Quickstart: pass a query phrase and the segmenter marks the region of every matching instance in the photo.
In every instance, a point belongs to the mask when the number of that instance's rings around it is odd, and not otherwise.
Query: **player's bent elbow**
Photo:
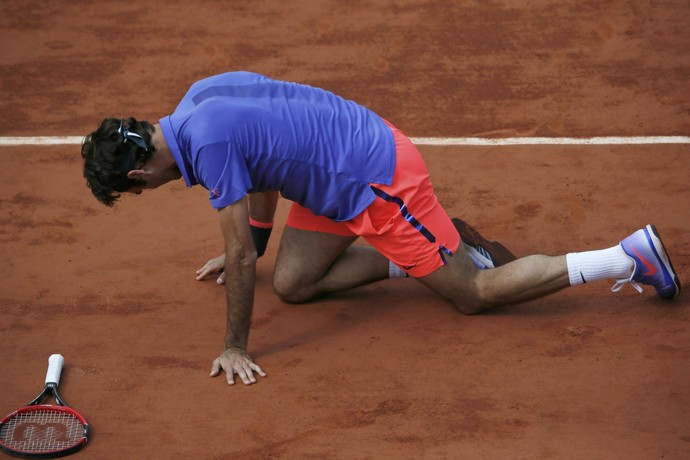
[[[231,263],[238,263],[242,267],[250,267],[255,266],[258,256],[256,249],[253,247],[234,246],[230,247],[226,247],[225,251],[226,259],[226,265],[230,260]]]
[[[253,249],[246,252],[241,260],[242,265],[248,267],[255,266],[257,262],[258,258],[258,253]]]

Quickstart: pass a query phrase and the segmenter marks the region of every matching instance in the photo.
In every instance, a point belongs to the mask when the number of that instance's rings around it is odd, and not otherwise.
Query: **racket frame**
[[[55,458],[65,456],[75,452],[87,443],[89,434],[89,427],[85,418],[66,404],[59,394],[57,390],[60,375],[64,359],[61,355],[52,355],[49,359],[49,368],[47,373],[45,386],[39,395],[25,406],[14,411],[3,418],[0,422],[0,429],[12,419],[22,414],[45,410],[55,411],[67,414],[76,418],[83,425],[83,433],[80,440],[73,445],[64,449],[37,453],[32,453],[14,449],[4,443],[0,439],[0,450],[11,455],[24,458]],[[41,404],[48,396],[53,396],[58,405]]]

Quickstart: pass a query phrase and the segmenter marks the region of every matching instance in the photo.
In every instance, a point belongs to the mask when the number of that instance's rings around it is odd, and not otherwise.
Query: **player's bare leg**
[[[284,231],[278,256],[274,278],[274,286],[277,293],[283,300],[294,303],[305,302],[319,296],[352,288],[389,278],[390,274],[390,262],[373,248],[364,246],[352,246],[354,238],[297,229],[287,226]],[[463,241],[468,241],[476,247],[482,246],[492,260],[501,265],[515,260],[515,256],[503,245],[486,239],[470,225],[458,219],[454,219],[454,223]]]
[[[455,255],[446,259],[448,263],[431,274],[418,279],[424,284],[452,303],[460,311],[467,314],[475,314],[495,306],[535,299],[560,290],[570,285],[565,255],[555,257],[540,255],[535,255],[515,260],[506,265],[490,270],[479,270],[474,264],[461,245]]]
[[[372,247],[352,245],[356,238],[324,233],[301,230],[286,225],[281,241],[276,262],[274,277],[274,290],[286,302],[298,303],[305,302],[322,295],[341,291],[388,278],[389,261]]]

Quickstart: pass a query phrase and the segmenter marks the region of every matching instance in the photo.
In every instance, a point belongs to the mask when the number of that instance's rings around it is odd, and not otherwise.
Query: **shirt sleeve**
[[[201,185],[209,191],[209,199],[214,209],[221,209],[245,197],[252,188],[252,183],[245,159],[239,150],[231,142],[219,142],[202,147],[197,157],[197,163],[198,179]]]

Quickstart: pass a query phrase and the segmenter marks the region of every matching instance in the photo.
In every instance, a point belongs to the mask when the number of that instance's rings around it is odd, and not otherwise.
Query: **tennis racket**
[[[86,421],[83,416],[67,406],[58,393],[57,389],[64,361],[63,355],[54,354],[49,357],[49,364],[43,391],[32,401],[25,406],[4,417],[0,422],[0,449],[9,454],[21,457],[32,458],[53,458],[70,454],[78,450],[87,442],[89,429]],[[58,405],[41,404],[49,395],[53,396]]]

